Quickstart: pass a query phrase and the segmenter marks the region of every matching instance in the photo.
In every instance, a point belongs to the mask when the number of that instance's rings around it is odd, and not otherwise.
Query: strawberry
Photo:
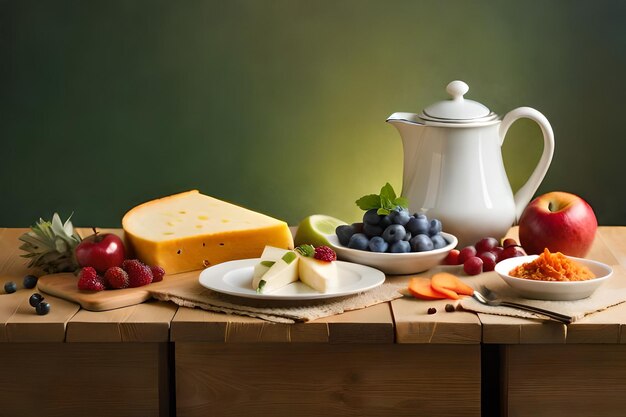
[[[150,269],[152,273],[153,277],[152,282],[159,282],[163,280],[163,276],[165,275],[165,271],[162,267],[158,266],[154,265],[156,266],[150,266]]]
[[[91,267],[83,267],[79,273],[79,279],[77,285],[79,290],[96,291],[101,291],[105,289],[104,281],[102,277],[98,276],[96,270]]]
[[[121,289],[129,287],[129,277],[126,271],[119,267],[111,267],[106,271],[104,276],[105,280],[110,287],[114,289]]]
[[[131,260],[124,260],[122,267],[127,273],[129,278],[129,287],[138,287],[150,284],[153,280],[153,276],[150,268],[136,259]]]

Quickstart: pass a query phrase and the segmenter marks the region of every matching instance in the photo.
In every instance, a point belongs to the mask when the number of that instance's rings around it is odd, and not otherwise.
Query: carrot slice
[[[439,292],[432,288],[430,280],[426,278],[412,278],[409,282],[408,289],[412,296],[419,299],[428,300],[432,300],[443,299],[447,298],[445,294]]]
[[[444,272],[434,274],[431,280],[431,285],[434,290],[443,293],[447,292],[444,290],[452,291],[456,294],[458,299],[458,294],[471,296],[475,290],[466,284],[456,276],[452,274]]]

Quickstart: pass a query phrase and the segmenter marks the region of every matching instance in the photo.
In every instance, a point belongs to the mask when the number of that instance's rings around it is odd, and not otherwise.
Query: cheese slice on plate
[[[276,261],[282,257],[288,250],[277,248],[270,246],[266,246],[261,256],[260,262],[255,265],[253,272],[253,282],[258,282],[263,275],[274,265]]]
[[[310,287],[318,291],[324,293],[330,288],[337,285],[338,279],[337,265],[336,262],[326,262],[310,257],[300,256],[299,269],[299,277],[301,281]]]
[[[201,194],[196,190],[182,193],[144,203],[132,209],[123,217],[122,224],[127,238],[138,259],[147,264],[161,266],[168,274],[172,274],[201,269],[227,261],[239,259],[258,258],[266,246],[288,249],[293,249],[293,238],[286,223],[263,214]]]
[[[299,267],[299,257],[295,251],[288,251],[270,267],[268,271],[261,276],[255,277],[253,279],[252,286],[257,292],[270,293],[289,284],[298,280]]]

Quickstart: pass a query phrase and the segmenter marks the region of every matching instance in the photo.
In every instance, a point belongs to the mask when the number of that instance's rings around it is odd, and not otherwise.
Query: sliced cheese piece
[[[266,246],[263,251],[260,257],[263,260],[268,260],[275,261],[281,258],[285,253],[289,252],[289,250],[275,247],[271,246]]]
[[[170,274],[201,269],[223,262],[237,259],[258,258],[266,246],[288,249],[293,249],[293,239],[287,224],[282,221],[199,193],[196,189],[142,204],[130,210],[123,218],[122,223],[127,239],[138,258],[145,263],[163,267]]]
[[[299,277],[302,282],[314,289],[322,293],[326,292],[332,287],[337,285],[338,279],[338,274],[336,262],[329,262],[321,261],[312,257],[300,256],[299,269]]]
[[[262,260],[254,266],[253,275],[253,282],[258,282],[265,273],[267,273],[271,267],[275,264],[275,261],[266,260]]]
[[[289,250],[277,248],[270,246],[266,246],[261,256],[261,261],[255,265],[253,275],[253,281],[258,280],[270,269],[273,264],[285,254]]]
[[[270,293],[289,284],[298,280],[298,273],[299,257],[295,251],[289,251],[273,264],[265,274],[253,280],[252,285],[256,291],[264,293]]]

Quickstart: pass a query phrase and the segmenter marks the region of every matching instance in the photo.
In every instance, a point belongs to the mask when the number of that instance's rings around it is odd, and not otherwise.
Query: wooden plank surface
[[[205,416],[339,416],[480,416],[480,345],[466,345],[350,344],[236,344],[180,342],[176,344],[176,409],[178,417]]]
[[[42,415],[51,417],[118,416],[169,416],[169,395],[167,361],[167,344],[143,343],[4,343],[0,345],[0,356],[3,360],[0,375],[0,416],[27,417]]]
[[[607,343],[623,343],[626,338],[626,302],[586,317],[568,326],[557,323],[485,314],[477,314],[482,324],[483,343],[517,344]],[[620,262],[626,254],[626,227],[600,227],[593,245],[587,258],[594,259],[612,265],[615,270],[626,272]],[[517,238],[518,228],[512,228],[506,237]]]
[[[626,267],[626,226],[618,226],[616,227],[601,227],[599,235],[605,244],[606,248],[608,249],[619,264]]]
[[[169,333],[170,323],[178,307],[172,303],[152,301],[141,304],[112,310],[95,312],[86,310],[81,310],[67,323],[66,342],[168,342],[170,338]]]
[[[179,308],[171,323],[171,334],[173,342],[212,342],[245,343],[280,342],[337,343],[393,343],[394,338],[393,321],[387,302],[364,309],[320,319],[312,322],[291,324],[271,323],[260,319],[242,316],[220,314],[197,309]]]
[[[0,280],[4,287],[4,282],[13,281],[19,285],[16,293],[0,295],[0,341],[11,342],[63,342],[65,338],[65,327],[70,318],[74,316],[79,308],[76,304],[51,296],[46,296],[46,301],[50,303],[51,309],[49,314],[41,316],[37,315],[34,308],[29,305],[28,299],[37,289],[25,289],[22,284],[23,277],[28,274],[40,275],[40,271],[28,269],[26,260],[20,257],[19,242],[18,237],[28,229],[0,229]]]
[[[394,320],[396,343],[414,343],[473,344],[481,342],[481,324],[476,314],[469,312],[457,310],[448,313],[445,308],[449,303],[456,308],[457,301],[449,300],[433,300],[429,301],[416,299],[410,295],[390,302]],[[411,276],[395,277],[394,279],[407,285]],[[429,308],[436,308],[436,314],[428,314]],[[427,272],[419,276],[430,276]]]
[[[503,399],[505,417],[537,417],[550,416],[587,417],[591,416],[616,417],[625,416],[626,404],[626,346],[619,344],[597,344],[571,345],[513,345],[505,346],[503,369],[506,379],[506,388]]]

